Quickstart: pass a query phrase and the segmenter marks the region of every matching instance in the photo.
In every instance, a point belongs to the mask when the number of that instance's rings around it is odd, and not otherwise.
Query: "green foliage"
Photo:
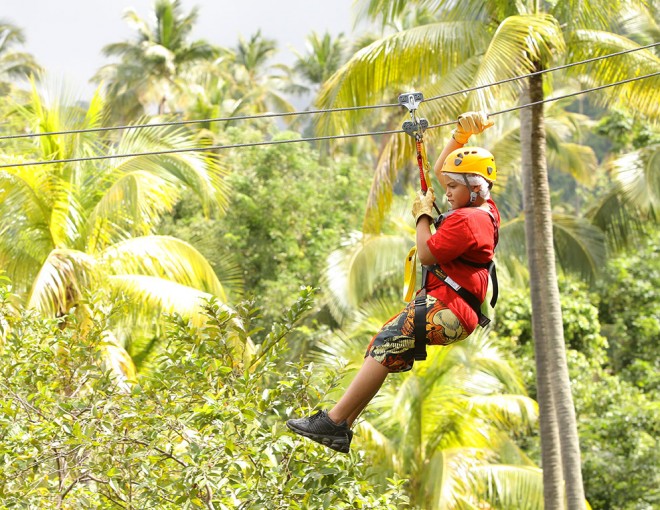
[[[593,508],[614,508],[622,510],[650,510],[660,505],[660,476],[656,468],[660,463],[660,449],[657,441],[660,436],[660,406],[637,388],[596,366],[582,355],[574,351],[568,351],[575,405],[579,421],[582,462],[586,493]]]
[[[602,117],[595,130],[595,134],[607,137],[612,145],[611,150],[616,153],[629,152],[660,141],[658,133],[645,119],[639,120],[633,117],[628,113],[618,110],[612,112]]]
[[[599,311],[604,330],[610,345],[610,360],[615,371],[638,386],[645,387],[646,391],[658,391],[660,382],[658,375],[660,368],[657,353],[657,340],[660,336],[660,261],[658,244],[660,236],[657,232],[651,235],[634,250],[618,258],[611,260],[604,272],[600,290],[602,296]]]
[[[68,319],[67,323],[7,312],[8,291],[1,290],[0,312],[9,328],[0,362],[0,502],[0,508],[48,508],[81,509],[146,508],[173,509],[209,508],[220,509],[247,508],[353,508],[396,509],[405,506],[400,480],[391,480],[387,488],[372,485],[362,454],[339,455],[313,443],[296,439],[287,432],[283,421],[303,404],[305,413],[323,399],[325,388],[336,383],[338,374],[319,374],[315,367],[290,364],[282,371],[276,363],[288,333],[312,305],[310,288],[302,290],[296,303],[270,332],[259,354],[246,364],[230,336],[246,342],[255,310],[246,302],[234,316],[213,300],[205,305],[206,325],[196,328],[178,316],[171,316],[168,343],[149,373],[131,385],[117,378],[103,364],[104,332],[112,312],[102,313],[102,303],[93,303],[93,326],[85,331]]]
[[[247,293],[257,299],[264,315],[263,324],[269,324],[282,307],[291,304],[300,285],[319,286],[328,254],[339,245],[342,238],[361,223],[364,205],[369,187],[368,171],[349,158],[321,161],[318,152],[307,145],[296,144],[244,149],[230,154],[226,161],[232,169],[227,181],[232,189],[228,212],[221,222],[206,221],[198,214],[194,202],[180,204],[173,219],[162,226],[160,230],[190,240],[217,268],[230,256],[240,265]],[[240,143],[262,139],[263,134],[230,129],[228,143]],[[287,139],[295,138],[295,133],[281,132],[275,138]]]
[[[563,322],[573,395],[579,425],[583,472],[587,498],[593,508],[615,508],[625,510],[649,510],[660,501],[657,490],[658,476],[654,467],[660,462],[657,443],[660,409],[652,394],[644,394],[658,385],[657,369],[653,368],[654,357],[647,361],[634,357],[644,353],[653,356],[652,343],[658,336],[647,337],[633,328],[635,324],[646,323],[657,305],[652,298],[654,277],[648,273],[650,254],[642,251],[638,256],[614,260],[603,270],[606,275],[619,275],[603,286],[601,297],[587,294],[583,285],[567,282],[561,284]],[[525,292],[507,289],[498,305],[495,326],[498,336],[510,341],[531,394],[535,395],[535,374],[531,319],[531,306]],[[613,327],[603,328],[607,337],[601,335],[599,317],[605,313],[609,317],[619,317],[619,336],[611,335]],[[620,352],[626,352],[632,361],[623,372],[611,374],[604,367],[616,366],[621,358]],[[534,458],[538,455],[538,445],[530,441],[523,449]],[[635,281],[628,271],[621,271],[622,267],[633,268],[634,275],[643,272],[648,280]],[[654,251],[656,245],[650,239],[649,246]],[[631,379],[638,387],[634,386],[624,379]]]
[[[564,279],[560,284],[563,325],[565,341],[568,348],[576,350],[584,355],[597,364],[605,363],[607,342],[606,338],[601,335],[597,303],[598,299],[596,295],[588,293],[584,284]],[[516,354],[528,359],[533,359],[531,304],[526,291],[515,289],[507,289],[497,307],[497,318],[495,322],[495,331],[502,338],[512,340]]]

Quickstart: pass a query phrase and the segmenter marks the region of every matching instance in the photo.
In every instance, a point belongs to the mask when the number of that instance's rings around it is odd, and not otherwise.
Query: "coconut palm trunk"
[[[530,290],[533,310],[532,323],[534,339],[536,370],[537,400],[539,405],[539,415],[541,447],[541,460],[543,471],[544,493],[544,507],[549,508],[564,509],[563,489],[563,475],[557,421],[555,416],[551,382],[548,367],[548,345],[541,340],[545,330],[545,314],[539,312],[543,307],[541,300],[540,278],[530,277]],[[537,230],[534,225],[535,185],[533,177],[534,159],[532,148],[532,138],[545,135],[543,121],[538,122],[538,113],[532,109],[523,109],[520,114],[523,191],[523,202],[525,214],[525,233],[527,240],[527,252],[530,275],[539,275],[543,266],[538,254],[540,243],[533,242]],[[522,103],[530,103],[528,88],[522,98]]]
[[[540,411],[542,455],[545,489],[545,507],[555,509],[564,508],[560,475],[562,471],[565,483],[567,508],[571,510],[584,509],[585,503],[577,428],[565,351],[562,318],[556,274],[550,196],[545,153],[545,132],[543,118],[543,104],[521,110],[521,136],[524,190],[525,230],[530,274],[530,281],[537,376],[537,386]],[[543,99],[543,75],[530,77],[525,102],[533,103]]]

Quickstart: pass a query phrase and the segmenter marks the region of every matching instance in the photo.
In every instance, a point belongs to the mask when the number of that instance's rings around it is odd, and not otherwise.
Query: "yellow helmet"
[[[458,173],[465,174],[474,174],[482,176],[490,183],[495,182],[497,173],[494,157],[488,150],[477,147],[465,147],[452,151],[446,158],[442,168],[442,172]],[[445,185],[445,181],[441,184]]]

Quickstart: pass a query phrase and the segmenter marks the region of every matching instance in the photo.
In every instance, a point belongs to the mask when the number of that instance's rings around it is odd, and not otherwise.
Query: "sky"
[[[151,19],[153,0],[0,0],[0,19],[22,28],[27,40],[21,50],[31,53],[46,70],[49,78],[63,81],[84,98],[90,97],[94,89],[89,80],[101,66],[110,62],[100,52],[106,44],[132,39],[134,32],[123,18],[124,11],[132,7],[143,19]],[[313,31],[321,34],[327,31],[334,35],[342,32],[348,35],[353,31],[353,0],[181,0],[184,12],[188,13],[196,5],[199,12],[197,24],[190,39],[204,39],[213,44],[234,48],[240,35],[247,38],[260,29],[264,37],[276,39],[280,51],[276,57],[277,62],[289,64],[295,59],[291,47],[303,53],[305,45],[305,37]]]

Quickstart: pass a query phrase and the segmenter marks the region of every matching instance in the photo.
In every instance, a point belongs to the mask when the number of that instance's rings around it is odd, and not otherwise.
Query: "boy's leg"
[[[329,411],[328,416],[336,423],[341,423],[345,421],[349,427],[366,406],[377,393],[389,373],[389,369],[370,356],[367,356],[362,366],[345,392],[333,408]]]
[[[349,451],[353,433],[350,429],[350,425],[378,391],[390,371],[368,355],[362,366],[344,394],[329,413],[321,410],[311,417],[287,420],[287,426],[296,433],[320,443],[332,449],[345,453]]]

